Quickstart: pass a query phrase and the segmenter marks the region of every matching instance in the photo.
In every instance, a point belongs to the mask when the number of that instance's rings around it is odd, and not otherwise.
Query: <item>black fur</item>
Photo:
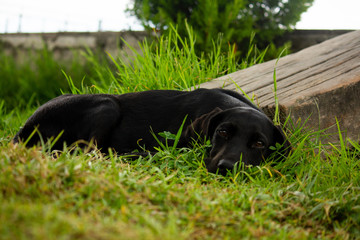
[[[222,89],[200,89],[189,92],[166,90],[156,90],[118,95],[97,94],[93,95],[64,95],[51,100],[37,109],[13,139],[14,143],[27,140],[36,127],[41,135],[35,134],[26,145],[31,146],[38,144],[41,136],[44,140],[55,137],[63,131],[62,135],[52,148],[62,150],[65,141],[68,145],[81,140],[89,141],[94,140],[96,146],[106,152],[110,147],[118,153],[129,153],[144,146],[149,150],[158,145],[151,133],[150,128],[156,133],[167,131],[176,133],[187,115],[182,135],[177,147],[189,146],[193,139],[197,139],[199,135],[210,139],[212,144],[210,155],[206,162],[207,169],[212,172],[219,170],[223,172],[231,168],[241,159],[246,164],[258,165],[271,154],[270,146],[275,146],[275,143],[283,144],[284,155],[289,145],[284,136],[281,129],[273,125],[271,120],[248,100],[236,92]]]

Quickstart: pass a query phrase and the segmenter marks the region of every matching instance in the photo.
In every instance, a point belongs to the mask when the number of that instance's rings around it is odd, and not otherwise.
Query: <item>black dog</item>
[[[189,146],[192,141],[200,136],[210,138],[212,145],[210,156],[206,161],[207,168],[210,172],[223,171],[233,168],[235,164],[241,160],[246,165],[258,165],[274,151],[269,148],[277,143],[283,144],[282,155],[286,155],[286,150],[289,146],[281,130],[273,124],[271,120],[248,100],[236,92],[220,89],[200,89],[189,92],[166,90],[157,90],[117,95],[98,94],[94,95],[64,95],[56,98],[41,106],[27,121],[24,126],[14,137],[13,142],[26,141],[29,147],[40,142],[41,136],[44,140],[54,138],[62,132],[61,136],[52,148],[62,150],[64,142],[69,144],[82,140],[89,142],[93,140],[99,149],[106,151],[111,148],[118,153],[129,153],[144,146],[149,149],[159,145],[150,131],[157,133],[166,131],[176,133],[186,116],[186,120],[181,137],[177,146],[182,147]],[[36,127],[39,134],[35,134],[28,140]]]

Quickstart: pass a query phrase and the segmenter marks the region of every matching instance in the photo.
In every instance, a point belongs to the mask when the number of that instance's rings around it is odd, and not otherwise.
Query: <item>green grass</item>
[[[159,147],[156,155],[131,161],[122,156],[104,155],[95,149],[67,151],[49,154],[47,147],[29,149],[8,142],[36,107],[30,104],[17,108],[6,109],[7,102],[0,100],[0,239],[175,239],[301,239],[356,239],[360,234],[360,144],[342,138],[339,130],[340,141],[333,145],[325,145],[321,143],[322,131],[310,131],[303,128],[304,122],[292,123],[289,119],[286,124],[293,149],[286,161],[278,163],[269,162],[257,167],[243,167],[224,177],[207,172],[202,161],[206,156],[208,145],[199,143],[190,149],[176,149],[165,146]],[[73,75],[69,74],[70,91],[82,93],[89,92],[123,92],[157,88],[186,89],[190,86],[236,70],[240,68],[231,54],[216,53],[216,42],[214,48],[213,59],[195,55],[192,51],[192,40],[182,40],[174,31],[172,35],[162,37],[155,43],[142,45],[144,52],[138,54],[130,65],[115,58],[112,67],[97,61],[91,55],[87,58],[96,71],[94,75],[87,75],[87,79],[92,85],[70,85],[76,80]]]
[[[195,41],[191,28],[188,29],[189,37],[185,39],[181,38],[177,33],[176,29],[172,28],[168,35],[159,37],[150,43],[147,40],[140,44],[141,52],[138,51],[125,42],[130,49],[131,54],[127,55],[122,55],[117,58],[110,56],[110,65],[106,62],[99,62],[98,57],[89,52],[85,54],[87,59],[92,65],[96,73],[89,78],[93,88],[72,89],[76,92],[82,93],[87,92],[122,93],[148,90],[151,89],[172,89],[187,90],[194,86],[226,74],[262,61],[266,51],[260,52],[256,49],[249,49],[248,58],[239,64],[233,46],[229,46],[228,52],[225,53],[221,52],[221,38],[214,42],[213,51],[207,55],[203,54],[199,57],[195,51]]]
[[[6,54],[3,50],[3,48],[0,44],[0,101],[4,101],[6,109],[10,111],[15,108],[25,108],[29,106],[35,106],[44,103],[50,99],[55,97],[61,94],[61,90],[66,92],[70,91],[69,85],[63,75],[62,70],[72,75],[76,86],[80,86],[84,76],[92,74],[92,68],[86,64],[81,64],[80,56],[74,52],[74,57],[66,63],[60,63],[55,60],[53,54],[45,46],[43,50],[38,50],[30,51],[19,59],[16,60],[13,56]]]
[[[133,238],[153,239],[157,238],[172,239],[175,234],[180,239],[249,238],[264,237],[272,239],[338,238],[336,239],[355,238],[359,235],[360,201],[360,164],[356,157],[359,153],[360,146],[352,142],[355,150],[351,152],[344,148],[333,148],[333,152],[329,153],[319,144],[314,146],[311,135],[298,132],[299,136],[292,136],[291,140],[296,148],[286,162],[273,165],[269,163],[258,167],[247,168],[225,177],[208,173],[201,162],[207,152],[201,147],[190,149],[160,149],[155,156],[130,161],[118,156],[105,156],[94,150],[84,153],[80,152],[70,153],[66,151],[54,159],[45,150],[31,149],[5,144],[0,147],[0,160],[1,218],[2,224],[0,228],[2,239],[19,239],[23,238],[44,239],[58,238],[101,239]]]

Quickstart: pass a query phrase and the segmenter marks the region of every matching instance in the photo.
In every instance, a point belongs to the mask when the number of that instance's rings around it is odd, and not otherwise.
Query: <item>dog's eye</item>
[[[256,148],[261,149],[265,147],[265,143],[263,141],[259,140],[255,141],[252,145],[252,148]]]
[[[226,139],[228,138],[228,132],[225,130],[218,130],[217,132],[219,136],[220,136]]]

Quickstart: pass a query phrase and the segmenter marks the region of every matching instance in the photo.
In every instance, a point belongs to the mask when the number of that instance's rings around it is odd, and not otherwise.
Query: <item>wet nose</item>
[[[220,160],[217,166],[220,170],[224,170],[229,169],[229,170],[233,168],[234,167],[234,163],[228,160],[224,159]]]

